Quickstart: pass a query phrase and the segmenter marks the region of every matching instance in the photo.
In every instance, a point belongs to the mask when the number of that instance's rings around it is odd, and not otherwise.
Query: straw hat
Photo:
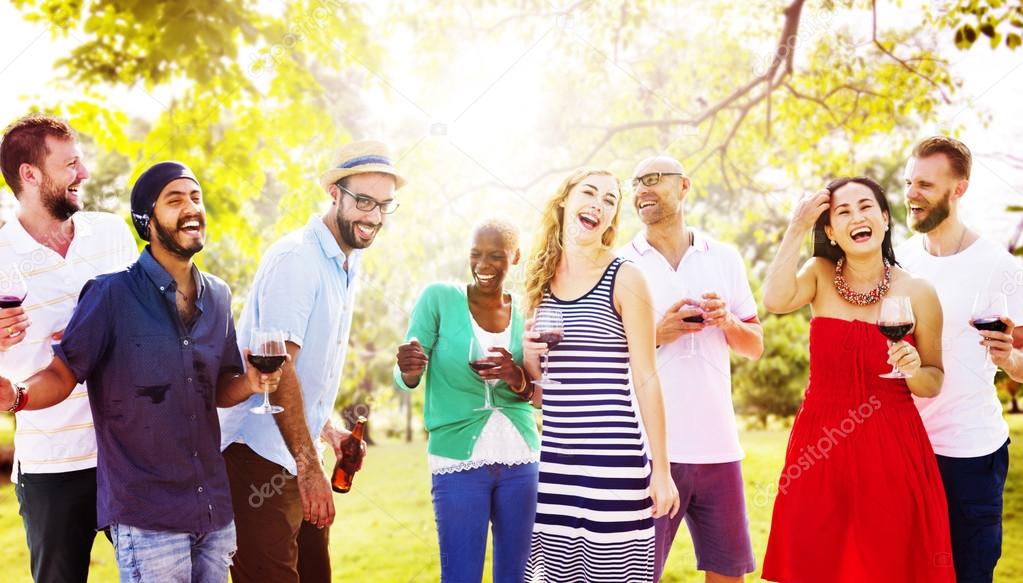
[[[356,141],[341,147],[334,159],[334,165],[320,176],[320,182],[324,189],[329,189],[329,186],[346,177],[363,173],[376,172],[390,174],[395,178],[396,188],[400,188],[406,184],[406,180],[399,175],[390,158],[387,146],[383,142],[373,141]]]

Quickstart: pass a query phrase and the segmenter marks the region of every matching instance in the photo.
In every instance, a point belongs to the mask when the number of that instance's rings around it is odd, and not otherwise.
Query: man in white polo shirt
[[[694,541],[698,569],[704,571],[708,582],[740,581],[756,568],[749,535],[741,470],[744,453],[739,443],[731,390],[729,351],[757,360],[763,351],[762,329],[757,316],[757,305],[746,276],[744,263],[736,250],[686,226],[683,205],[692,184],[677,159],[659,155],[639,162],[632,181],[635,207],[646,228],[634,240],[619,251],[619,255],[634,262],[648,278],[659,320],[657,327],[657,362],[662,384],[668,429],[668,444],[672,475],[679,492],[682,512],[655,520],[655,581],[659,580],[683,516]],[[703,322],[685,322],[686,318]]]
[[[945,375],[940,395],[932,399],[915,399],[937,459],[947,499],[956,580],[962,583],[990,582],[1001,553],[1003,494],[1008,469],[1009,430],[993,383],[997,368],[1002,367],[1012,378],[1023,381],[1023,328],[1015,328],[1013,322],[1023,322],[1023,266],[997,243],[968,228],[959,217],[959,203],[967,191],[973,156],[964,144],[950,137],[934,136],[918,143],[905,169],[905,199],[909,227],[918,234],[898,247],[895,255],[904,269],[929,281],[937,291],[943,311],[942,349]],[[978,330],[970,324],[975,315],[1001,316],[1003,330]],[[989,314],[972,314],[978,293],[984,298],[996,298]]]
[[[18,202],[17,217],[0,227],[0,276],[9,283],[19,271],[28,293],[21,307],[0,309],[0,376],[20,381],[48,365],[52,357],[51,343],[58,340],[76,305],[82,286],[97,275],[122,269],[138,258],[135,242],[122,218],[106,213],[83,212],[79,186],[89,175],[73,131],[64,121],[47,116],[31,114],[8,125],[0,142],[0,170]],[[15,459],[13,476],[30,552],[31,571],[35,582],[86,582],[92,545],[96,534],[96,481],[97,447],[89,403],[84,385],[78,385],[66,401],[49,409],[16,413]]]

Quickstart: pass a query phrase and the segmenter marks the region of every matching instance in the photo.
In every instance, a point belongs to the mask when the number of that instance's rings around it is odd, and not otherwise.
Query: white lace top
[[[531,450],[525,440],[511,421],[499,409],[492,412],[477,440],[470,458],[466,460],[460,460],[428,454],[428,464],[432,474],[445,474],[474,469],[492,464],[515,465],[538,462],[540,454]],[[510,326],[501,332],[493,333],[482,329],[475,320],[470,316],[476,337],[483,346],[495,346],[508,347],[510,338]]]

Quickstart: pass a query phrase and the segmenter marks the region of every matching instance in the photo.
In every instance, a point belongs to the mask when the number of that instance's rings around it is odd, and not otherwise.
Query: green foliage
[[[203,83],[228,73],[242,43],[255,43],[270,26],[271,21],[255,9],[252,1],[235,2],[226,0],[185,0],[173,2],[153,2],[145,0],[78,0],[70,2],[62,0],[15,0],[14,5],[23,10],[27,19],[49,23],[55,35],[73,34],[82,41],[57,65],[66,69],[73,80],[91,84],[99,82],[132,85],[140,81],[150,87],[179,78],[187,78]]]
[[[177,3],[16,0],[21,13],[79,41],[57,70],[81,97],[71,102],[41,102],[38,107],[66,114],[85,137],[93,167],[89,204],[123,213],[132,180],[152,162],[177,158],[194,167],[205,189],[210,239],[201,266],[231,282],[239,309],[265,247],[324,208],[327,198],[315,180],[339,145],[351,139],[381,136],[398,146],[398,164],[413,181],[398,195],[402,205],[364,257],[363,279],[339,404],[365,400],[378,409],[400,406],[389,381],[393,354],[418,291],[429,281],[466,278],[466,238],[474,222],[496,214],[522,225],[525,250],[545,199],[567,170],[582,163],[604,166],[625,177],[642,156],[665,151],[683,160],[693,177],[694,191],[687,203],[688,220],[739,246],[755,277],[762,273],[783,231],[793,196],[837,175],[871,173],[894,192],[904,153],[922,125],[935,121],[937,107],[957,89],[925,23],[905,29],[881,27],[878,38],[887,53],[840,20],[841,13],[869,10],[870,4],[851,0],[805,4],[794,44],[781,48],[795,55],[793,70],[769,87],[763,83],[710,116],[707,110],[765,72],[773,62],[787,2],[760,0],[745,3],[581,2],[558,8],[540,0],[511,3],[487,0],[390,5],[381,12],[366,4],[326,0],[295,0],[276,5],[249,0]],[[475,148],[457,134],[491,97],[521,92],[513,78],[523,68],[535,73],[544,92],[527,144],[510,144],[497,133]],[[111,96],[128,88],[147,91],[164,105],[156,120],[131,119]],[[508,45],[515,58],[466,70],[452,68],[464,55]],[[789,388],[802,382],[795,366],[785,369],[767,357],[760,364],[740,365],[742,374],[767,366],[771,380]],[[619,245],[640,228],[627,196]],[[397,104],[412,109],[382,127],[378,110]],[[805,348],[805,337],[781,325],[770,324]],[[465,96],[451,94],[467,79],[479,84]],[[437,111],[457,99],[456,117],[446,119]],[[511,288],[521,290],[522,267],[512,273]],[[537,102],[536,96],[522,93],[522,102]],[[422,407],[417,392],[409,405]]]
[[[732,370],[732,380],[737,412],[755,418],[761,426],[765,428],[770,417],[787,417],[795,414],[801,404],[807,381],[809,329],[809,322],[801,311],[785,317],[769,316],[763,320],[765,350],[759,361],[754,362],[738,357],[733,357]]]
[[[1002,45],[1013,50],[1023,44],[1023,0],[959,0],[940,20],[940,26],[954,30],[954,42],[956,47],[963,50],[970,49],[977,40],[986,37],[991,47],[996,48]]]

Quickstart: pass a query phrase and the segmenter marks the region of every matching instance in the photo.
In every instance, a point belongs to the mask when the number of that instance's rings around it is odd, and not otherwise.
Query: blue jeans
[[[432,494],[440,547],[441,579],[442,583],[479,583],[482,579],[488,532],[488,525],[492,524],[494,541],[493,550],[493,583],[522,583],[530,548],[530,543],[537,505],[538,463],[511,465],[492,464],[475,469],[445,474],[437,474],[432,477]]]
[[[225,527],[202,535],[186,533],[146,530],[123,524],[111,524],[111,531],[121,583],[226,583],[229,569],[236,549],[236,533],[233,521]]]

